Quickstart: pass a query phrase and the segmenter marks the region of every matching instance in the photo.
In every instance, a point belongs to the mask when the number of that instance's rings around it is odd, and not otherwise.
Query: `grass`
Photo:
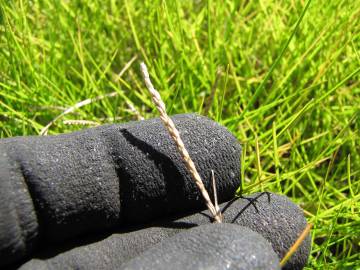
[[[268,1],[261,0],[247,1],[214,0],[202,1],[130,1],[9,1],[1,0],[0,32],[0,137],[39,134],[46,125],[60,115],[48,130],[48,134],[67,132],[98,124],[120,122],[157,116],[140,74],[139,62],[144,60],[149,67],[153,82],[165,101],[169,114],[189,112],[205,113],[231,130],[244,145],[242,189],[247,193],[268,189],[289,196],[304,209],[309,222],[313,223],[312,238],[313,246],[307,269],[360,269],[360,132],[360,6],[357,1],[323,0],[309,2],[292,0]]]

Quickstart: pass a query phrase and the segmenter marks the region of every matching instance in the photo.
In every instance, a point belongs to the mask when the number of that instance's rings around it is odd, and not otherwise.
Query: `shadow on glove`
[[[106,125],[77,132],[52,136],[17,137],[0,140],[0,267],[23,260],[39,248],[46,247],[51,243],[57,243],[67,240],[76,239],[86,234],[122,227],[126,224],[139,224],[189,210],[196,211],[204,208],[204,202],[186,169],[167,131],[159,118],[117,125]],[[240,158],[241,148],[234,136],[225,128],[205,117],[193,114],[175,115],[172,118],[180,132],[185,144],[197,167],[206,187],[209,191],[211,170],[215,170],[219,202],[231,199],[239,183],[240,173]]]

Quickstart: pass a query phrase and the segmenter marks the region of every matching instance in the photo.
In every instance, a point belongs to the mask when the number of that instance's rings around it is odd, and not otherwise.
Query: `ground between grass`
[[[359,116],[360,112],[360,6],[358,1],[322,0],[309,2],[293,0],[269,1],[262,0],[246,1],[215,0],[201,1],[142,1],[138,0],[110,1],[7,1],[1,0],[0,28],[0,137],[40,134],[49,122],[48,133],[55,134],[80,129],[85,125],[89,126],[157,116],[141,77],[139,63],[144,60],[149,67],[155,85],[164,99],[170,113],[197,112],[211,117],[230,129],[244,146],[242,172],[243,188],[246,193],[268,190],[288,195],[303,208],[308,219],[314,226],[312,233],[313,246],[307,269],[354,269],[360,266],[360,178]]]

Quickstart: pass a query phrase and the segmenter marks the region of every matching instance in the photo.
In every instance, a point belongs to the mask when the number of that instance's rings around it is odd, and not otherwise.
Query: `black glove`
[[[230,241],[217,241],[221,233],[213,233],[201,235],[202,229],[200,229],[199,236],[194,241],[193,232],[187,239],[186,230],[209,225],[211,221],[210,213],[206,211],[183,217],[175,216],[162,219],[148,224],[135,226],[128,226],[115,232],[113,231],[100,235],[84,237],[79,241],[67,242],[60,245],[52,246],[36,254],[34,259],[24,264],[21,269],[110,269],[119,269],[133,262],[148,260],[155,247],[154,256],[160,252],[165,255],[169,250],[171,260],[176,259],[175,252],[180,245],[175,245],[173,249],[169,248],[170,243],[179,242],[170,238],[181,232],[186,232],[179,237],[184,239],[183,245],[187,248],[187,241],[191,241],[204,256],[199,256],[199,267],[189,265],[195,269],[201,269],[201,264],[211,263],[212,258],[208,256],[210,250],[225,258],[234,251]],[[245,227],[259,234],[251,240],[253,233],[246,237],[243,232],[235,241],[243,241],[240,239],[247,239],[242,245],[247,248],[247,258],[256,257],[251,268],[247,263],[247,267],[238,269],[256,269],[256,263],[265,263],[270,266],[272,261],[266,262],[274,251],[281,260],[306,226],[306,222],[301,209],[286,197],[270,193],[270,201],[265,193],[259,193],[243,198],[237,198],[220,205],[224,218],[224,223],[232,223],[242,228]],[[303,268],[307,261],[310,251],[310,237],[307,237],[287,263],[283,269],[295,270]],[[247,242],[257,242],[261,236],[269,242],[272,248],[265,250],[262,240],[258,247]],[[242,265],[249,262],[244,258],[234,256],[233,265]],[[179,256],[185,262],[191,249],[180,251]],[[230,226],[229,232],[224,232],[225,235],[233,235],[234,231]],[[224,252],[222,244],[229,247],[229,253]],[[226,269],[226,263],[223,268],[216,264],[213,269]],[[200,245],[207,242],[211,242],[214,244]],[[156,263],[165,262],[160,259]],[[274,269],[272,268],[258,268],[262,269]],[[224,227],[220,230],[228,230]],[[189,262],[193,259],[189,256]],[[188,264],[184,263],[184,269]],[[154,268],[160,268],[159,264]]]
[[[194,183],[188,174],[173,143],[159,119],[153,119],[120,125],[109,125],[64,135],[41,137],[20,137],[0,140],[0,266],[23,261],[38,249],[40,256],[48,251],[48,260],[40,261],[34,260],[22,266],[25,268],[37,262],[60,269],[65,267],[89,269],[96,268],[96,263],[106,267],[106,262],[110,262],[111,268],[118,268],[128,259],[132,258],[149,246],[145,237],[140,239],[136,232],[116,234],[108,238],[114,247],[113,251],[119,253],[116,247],[126,246],[130,256],[116,264],[118,258],[108,257],[101,247],[90,255],[86,252],[93,245],[100,244],[106,240],[67,251],[55,249],[63,243],[74,247],[81,245],[85,235],[99,236],[99,232],[128,229],[131,224],[142,224],[160,217],[167,217],[177,213],[193,212],[204,207],[204,203]],[[173,119],[180,132],[186,146],[198,169],[209,191],[211,170],[215,171],[219,202],[226,201],[233,197],[234,192],[238,185],[241,148],[234,137],[224,128],[209,119],[195,115],[176,115]],[[73,256],[73,263],[65,257],[78,249],[80,254]],[[296,228],[302,228],[305,221],[300,214],[301,221]],[[291,236],[286,235],[285,239],[296,239],[297,235]],[[153,238],[150,227],[146,234]],[[155,239],[151,244],[160,241]]]
[[[244,270],[248,269],[267,270],[280,270],[279,258],[273,250],[269,242],[264,239],[260,234],[256,233],[248,228],[232,224],[221,223],[223,224],[210,224],[199,226],[180,233],[152,247],[144,253],[121,266],[121,269],[128,270],[153,270],[151,269],[165,270],[169,269],[178,270],[209,269],[235,269]]]
[[[107,125],[63,135],[42,137],[18,137],[0,140],[0,266],[15,262],[50,242],[59,242],[93,232],[135,223],[148,222],[159,217],[188,210],[194,211],[204,207],[204,202],[186,169],[174,144],[159,118],[145,121],[116,125]],[[241,148],[237,141],[225,128],[206,118],[193,114],[175,115],[173,119],[180,132],[186,146],[197,167],[206,187],[209,191],[211,170],[215,173],[220,202],[231,199],[239,183],[239,163]]]

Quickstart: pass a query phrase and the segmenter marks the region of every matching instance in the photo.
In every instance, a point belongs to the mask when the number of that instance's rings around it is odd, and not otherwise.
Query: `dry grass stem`
[[[62,113],[57,116],[52,120],[44,127],[40,130],[40,135],[47,135],[49,129],[53,124],[64,116],[70,113],[71,113],[77,109],[89,104],[96,102],[105,98],[113,97],[118,95],[118,92],[115,91],[113,92],[102,95],[100,95],[94,98],[89,98],[79,102],[63,111]],[[135,55],[124,67],[120,73],[119,72],[118,78],[124,74],[126,70],[128,70],[133,62],[137,59]]]
[[[221,219],[222,221],[222,215],[218,204],[217,191],[216,187],[214,171],[212,170],[211,169],[212,177],[212,181],[214,197],[214,206],[218,216],[219,214]]]
[[[174,141],[187,169],[193,178],[202,195],[209,210],[213,216],[215,222],[221,223],[221,216],[211,201],[209,195],[193,162],[180,136],[179,132],[171,119],[167,114],[165,104],[164,104],[158,91],[154,87],[151,82],[149,74],[146,65],[143,63],[141,63],[141,71],[142,71],[145,83],[152,97],[153,102],[160,114],[160,118],[163,122],[171,137]]]
[[[307,236],[309,234],[312,227],[312,224],[307,224],[307,225],[303,231],[295,242],[290,248],[286,254],[283,258],[280,263],[280,266],[283,267],[290,258],[296,251]]]
[[[130,67],[137,58],[137,55],[136,55],[132,57],[129,62],[127,62],[123,68],[119,73],[118,75],[117,73],[117,80],[119,80]]]
[[[75,104],[75,105],[68,108],[52,120],[40,131],[40,135],[47,135],[49,128],[58,120],[67,114],[68,114],[74,111],[79,108],[92,103],[103,99],[109,97],[113,97],[119,94],[116,92],[112,92],[110,93],[98,96],[94,98],[92,98],[86,99]]]
[[[144,120],[144,118],[140,113],[135,107],[133,104],[127,101],[125,101],[128,107],[130,112],[134,114],[137,120]]]
[[[67,125],[84,125],[97,126],[101,124],[95,121],[87,120],[77,120],[73,119],[75,120],[64,120],[63,123]]]

